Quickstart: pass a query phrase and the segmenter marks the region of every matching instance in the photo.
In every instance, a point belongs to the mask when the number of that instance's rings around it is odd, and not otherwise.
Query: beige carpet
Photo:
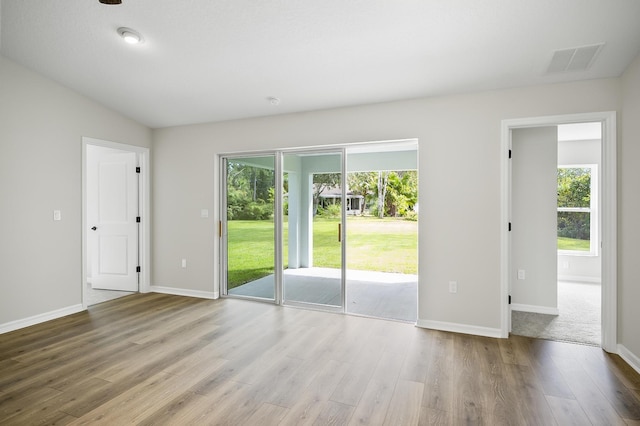
[[[558,282],[558,306],[560,315],[556,316],[515,311],[512,312],[512,334],[524,336],[592,345],[601,346],[601,288],[600,284],[570,282]]]

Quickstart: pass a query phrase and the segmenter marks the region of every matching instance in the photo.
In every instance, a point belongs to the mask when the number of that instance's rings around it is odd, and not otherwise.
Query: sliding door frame
[[[263,151],[259,152],[244,152],[235,154],[233,153],[219,155],[218,162],[220,169],[220,193],[220,205],[218,229],[220,257],[219,270],[220,296],[258,301],[268,303],[280,304],[278,296],[278,268],[275,268],[278,261],[278,249],[274,252],[274,298],[272,299],[242,295],[232,295],[228,293],[228,249],[227,188],[228,183],[227,176],[227,164],[229,159],[242,158],[255,158],[273,156],[274,158],[275,188],[278,188],[278,156],[276,152],[272,151]],[[281,226],[276,219],[278,200],[281,197],[276,196],[274,202],[274,246],[278,240],[278,234],[282,235]]]
[[[220,189],[219,197],[220,205],[218,231],[219,235],[220,265],[219,273],[220,295],[226,297],[252,300],[282,305],[342,313],[346,312],[346,206],[344,200],[346,200],[346,146],[325,147],[285,149],[218,154]],[[284,301],[284,274],[283,253],[284,249],[283,232],[283,166],[283,158],[285,154],[323,154],[341,154],[340,169],[341,205],[341,224],[340,231],[341,253],[340,284],[341,290],[340,306],[336,306],[296,301]],[[275,187],[274,196],[274,244],[275,248],[274,265],[274,278],[275,282],[274,299],[269,299],[229,294],[227,278],[228,274],[228,234],[227,205],[227,160],[237,158],[265,157],[266,156],[274,156]]]

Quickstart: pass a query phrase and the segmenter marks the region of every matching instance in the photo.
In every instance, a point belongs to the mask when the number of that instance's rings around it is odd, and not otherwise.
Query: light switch
[[[54,210],[53,213],[53,220],[56,221],[60,221],[61,219],[61,211],[59,210]]]

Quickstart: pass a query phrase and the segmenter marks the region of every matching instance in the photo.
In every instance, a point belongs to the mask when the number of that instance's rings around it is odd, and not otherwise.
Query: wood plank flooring
[[[508,339],[493,339],[421,329],[409,324],[319,312],[227,299],[215,301],[157,294],[137,294],[97,305],[84,312],[0,336],[0,425],[115,425],[130,424],[153,425],[425,425],[429,424],[544,425],[640,425],[640,376],[620,359],[597,348],[514,336]]]

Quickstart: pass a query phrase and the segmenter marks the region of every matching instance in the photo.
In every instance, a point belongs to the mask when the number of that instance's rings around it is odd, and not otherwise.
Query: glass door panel
[[[226,204],[224,223],[226,233],[225,244],[226,273],[223,278],[227,295],[242,297],[275,300],[275,252],[276,248],[274,215],[275,173],[275,155],[227,158],[225,162]]]
[[[283,154],[283,303],[292,304],[308,304],[319,305],[328,309],[342,310],[345,296],[342,266],[343,262],[343,247],[342,238],[343,228],[342,151],[336,152],[300,152]]]

